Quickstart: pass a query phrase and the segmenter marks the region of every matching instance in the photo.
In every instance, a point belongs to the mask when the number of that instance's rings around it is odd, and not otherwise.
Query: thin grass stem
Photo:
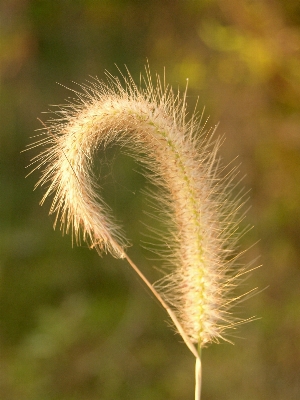
[[[192,342],[186,334],[182,326],[178,320],[175,314],[150,282],[136,265],[126,253],[123,253],[124,257],[133,269],[147,286],[155,297],[160,303],[167,312],[177,329],[185,343],[189,349],[198,360],[199,355],[196,348]],[[120,251],[124,251],[121,249],[120,247]]]
[[[201,399],[201,395],[202,377],[202,365],[200,355],[198,355],[197,359],[196,357],[195,370],[195,400],[199,400]]]

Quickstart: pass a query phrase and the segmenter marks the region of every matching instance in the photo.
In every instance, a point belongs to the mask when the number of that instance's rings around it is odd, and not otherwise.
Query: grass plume
[[[221,179],[217,152],[221,141],[213,138],[214,129],[205,133],[200,125],[201,120],[195,115],[187,119],[186,94],[176,93],[157,76],[154,83],[146,67],[146,76],[138,87],[128,72],[121,80],[108,74],[107,84],[96,79],[80,87],[80,91],[73,91],[76,98],[70,103],[55,108],[53,118],[45,123],[42,133],[29,148],[41,147],[42,151],[32,159],[33,170],[42,170],[38,185],[46,187],[41,204],[50,196],[54,196],[49,214],[55,214],[55,225],[59,224],[63,232],[70,232],[77,243],[84,241],[99,252],[110,252],[116,257],[126,258],[166,309],[184,340],[197,359],[196,366],[196,399],[200,399],[201,362],[194,344],[201,348],[211,342],[224,338],[224,331],[242,322],[232,316],[231,309],[236,299],[232,292],[244,270],[235,270],[234,266],[238,224],[241,218],[237,214],[243,200],[230,198],[230,189],[235,173],[235,168]],[[169,265],[170,271],[153,287],[126,254],[127,240],[119,226],[115,223],[109,207],[98,195],[100,185],[93,175],[93,159],[98,148],[104,148],[113,142],[125,148],[142,165],[149,180],[158,188],[158,192],[150,195],[157,207],[156,218],[166,219],[168,231],[158,232],[161,241],[166,245],[161,256]]]

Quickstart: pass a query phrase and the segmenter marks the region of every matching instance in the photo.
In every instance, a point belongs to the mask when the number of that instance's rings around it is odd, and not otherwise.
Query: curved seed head
[[[156,218],[166,218],[168,229],[160,233],[162,242],[167,245],[162,257],[171,266],[171,271],[155,285],[175,311],[190,339],[201,346],[223,337],[223,331],[236,323],[229,312],[233,302],[230,297],[239,274],[233,270],[234,248],[237,237],[236,232],[239,221],[237,212],[241,204],[240,200],[231,200],[228,192],[235,174],[234,170],[224,178],[220,179],[217,152],[220,141],[213,139],[213,130],[205,134],[196,115],[186,120],[186,92],[182,97],[163,85],[158,77],[154,85],[149,73],[146,69],[145,87],[141,88],[136,85],[129,74],[123,77],[124,83],[109,75],[107,84],[96,79],[81,87],[73,103],[57,107],[54,112],[55,118],[47,122],[43,133],[31,147],[41,146],[43,150],[32,161],[36,168],[43,171],[37,184],[47,188],[41,203],[49,196],[54,196],[50,212],[56,215],[55,222],[66,232],[70,231],[77,242],[84,240],[99,252],[108,251],[117,257],[123,257],[126,245],[126,240],[121,230],[114,221],[110,209],[97,193],[98,183],[92,174],[93,158],[98,147],[114,143],[128,147],[132,155],[143,165],[151,182],[158,187],[158,194],[151,194],[157,209]]]

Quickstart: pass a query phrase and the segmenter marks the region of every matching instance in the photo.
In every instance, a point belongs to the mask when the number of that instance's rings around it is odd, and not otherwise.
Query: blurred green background
[[[101,258],[85,246],[72,249],[71,238],[52,230],[53,218],[48,216],[49,202],[43,207],[38,206],[43,190],[32,190],[39,176],[36,172],[25,180],[25,167],[37,151],[20,153],[41,125],[37,118],[48,119],[40,112],[47,111],[49,104],[62,104],[72,93],[56,83],[77,88],[72,82],[82,83],[91,76],[105,77],[105,69],[117,75],[115,63],[124,71],[125,63],[137,81],[148,59],[152,72],[163,74],[165,66],[168,83],[183,90],[189,77],[189,105],[191,112],[199,95],[199,110],[206,106],[205,117],[211,116],[207,125],[214,125],[220,121],[219,134],[225,133],[226,141],[219,152],[225,164],[237,156],[245,189],[250,191],[251,208],[243,224],[256,227],[240,241],[242,250],[257,242],[243,258],[246,263],[261,256],[253,265],[264,265],[249,277],[244,290],[257,286],[261,292],[241,305],[239,312],[245,317],[255,315],[261,318],[239,328],[234,334],[235,346],[225,343],[210,346],[203,351],[203,400],[295,400],[300,398],[300,248],[299,244],[300,226],[300,2],[295,0],[106,0],[102,1],[82,0],[1,0],[0,8],[0,286],[0,398],[4,400],[132,400],[193,399],[194,358],[166,323],[167,315],[147,292],[126,265],[108,255]],[[128,251],[152,282],[158,277],[153,266],[160,267],[139,244],[144,219],[143,180],[132,161],[113,148],[98,162],[107,177],[103,186],[113,208],[125,227],[133,246]]]

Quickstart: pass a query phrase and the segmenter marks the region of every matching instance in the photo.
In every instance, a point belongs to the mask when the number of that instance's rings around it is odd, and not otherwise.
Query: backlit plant
[[[29,148],[42,147],[41,152],[31,160],[35,170],[43,171],[36,186],[46,187],[41,203],[49,196],[53,197],[50,214],[55,214],[55,223],[65,232],[69,232],[77,243],[84,241],[100,253],[109,252],[116,257],[125,258],[165,308],[184,341],[196,358],[196,380],[195,399],[200,400],[201,382],[200,349],[208,344],[226,338],[226,331],[245,321],[234,317],[231,312],[232,307],[240,297],[235,297],[233,291],[242,275],[247,272],[247,268],[235,267],[236,256],[235,247],[239,235],[237,231],[240,218],[238,212],[243,200],[231,197],[232,182],[236,174],[234,169],[220,177],[219,159],[216,154],[221,141],[214,139],[214,129],[205,133],[197,114],[187,119],[186,94],[176,93],[157,76],[154,84],[147,67],[143,85],[137,86],[130,75],[122,76],[123,84],[119,79],[108,74],[107,84],[96,79],[86,85],[82,85],[73,102],[53,109],[54,117],[45,124],[42,132]],[[111,144],[117,144],[125,148],[142,166],[146,176],[157,189],[157,193],[151,195],[157,205],[155,218],[164,218],[167,228],[157,234],[165,247],[161,255],[168,268],[166,275],[153,286],[126,254],[126,242],[122,230],[115,222],[110,210],[99,194],[99,185],[93,173],[93,161],[96,151],[100,148],[104,149]]]

